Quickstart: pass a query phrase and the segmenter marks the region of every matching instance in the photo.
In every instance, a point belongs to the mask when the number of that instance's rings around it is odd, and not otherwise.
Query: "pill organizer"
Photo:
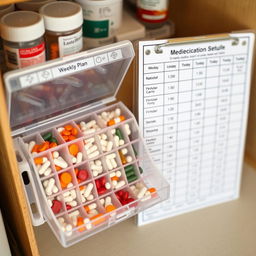
[[[134,116],[122,102],[116,102],[116,95],[134,56],[133,46],[128,40],[118,43],[55,60],[42,64],[6,73],[4,77],[10,121],[21,176],[23,180],[33,225],[37,226],[47,222],[60,243],[66,248],[92,235],[126,219],[149,207],[169,198],[169,185],[154,165],[142,138]]]

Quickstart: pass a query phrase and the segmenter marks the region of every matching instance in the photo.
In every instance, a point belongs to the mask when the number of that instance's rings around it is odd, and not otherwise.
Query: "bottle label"
[[[138,5],[137,12],[140,19],[147,22],[154,23],[165,21],[167,19],[168,9],[168,1],[166,0],[138,0],[138,2],[137,7]]]
[[[81,51],[83,47],[82,28],[76,33],[71,35],[66,36],[62,36],[58,38],[59,48],[59,57],[67,56],[72,54],[77,53]]]
[[[30,48],[20,49],[13,48],[8,46],[4,45],[6,64],[9,69],[16,69],[25,67],[45,62],[46,58],[45,53],[45,44],[44,42],[39,45]]]

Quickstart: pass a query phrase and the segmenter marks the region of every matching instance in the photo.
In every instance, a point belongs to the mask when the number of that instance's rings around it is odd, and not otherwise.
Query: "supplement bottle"
[[[4,5],[0,6],[0,19],[6,14],[11,12],[14,11],[15,7],[14,4],[9,4],[11,5]],[[4,70],[5,69],[4,64],[4,56],[3,45],[1,37],[0,38],[0,70]]]
[[[50,2],[53,2],[57,0],[31,0],[29,1],[18,3],[16,3],[16,6],[18,10],[22,10],[33,11],[38,12],[41,7],[46,4]]]
[[[53,59],[73,54],[79,52],[83,49],[82,27],[83,19],[82,8],[78,4],[70,2],[60,1],[47,4],[42,7],[39,12],[43,15],[46,29],[45,38],[47,50],[47,59]]]
[[[112,43],[115,41],[115,36],[118,29],[121,25],[122,19],[122,0],[75,0],[82,6],[83,12],[83,20],[84,18],[83,27],[83,31],[84,43],[87,48],[97,47]]]
[[[138,18],[146,27],[147,28],[152,29],[160,27],[165,23],[168,17],[168,0],[137,0],[137,14]]]
[[[43,36],[45,31],[44,26],[44,22],[42,16],[37,13],[29,11],[17,11],[4,15],[1,19],[1,36],[3,40],[3,45],[7,69],[16,69],[44,62],[46,60],[45,49],[45,45]]]

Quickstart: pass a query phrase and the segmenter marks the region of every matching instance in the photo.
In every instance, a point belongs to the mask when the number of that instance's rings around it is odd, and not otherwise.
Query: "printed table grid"
[[[165,70],[165,65],[162,72],[155,72],[158,74],[163,72],[163,90],[162,94],[158,94],[150,97],[162,96],[162,104],[157,107],[164,107],[162,117],[162,133],[157,135],[162,137],[161,143],[153,146],[161,146],[162,154],[162,166],[163,174],[171,181],[172,189],[170,200],[162,204],[167,205],[173,204],[181,205],[186,202],[193,203],[193,200],[204,200],[205,194],[215,194],[224,188],[225,173],[224,170],[227,165],[226,155],[228,150],[228,136],[224,138],[226,146],[224,146],[222,150],[217,153],[212,153],[210,158],[211,166],[207,166],[209,170],[206,173],[203,163],[204,155],[202,149],[204,145],[204,131],[209,127],[204,125],[206,116],[205,117],[206,110],[210,109],[205,106],[207,88],[206,84],[207,76],[207,65],[206,59],[201,58],[197,60],[202,60],[206,63],[203,68],[196,68],[192,65],[190,69],[183,69],[183,71],[192,70],[192,79],[182,80],[179,76],[181,72],[177,72],[177,81],[171,82],[165,82],[166,77],[165,73],[172,74]],[[221,105],[221,101],[217,102],[217,106],[211,108],[216,110],[215,121],[215,133],[207,136],[214,136],[215,140],[213,152],[217,150],[220,141],[218,127],[222,120],[217,118],[222,115],[217,111],[223,107],[229,107],[223,115],[223,117],[228,116],[228,120],[224,120],[224,124],[226,123],[230,128],[230,122],[229,118],[232,101],[231,103],[233,80],[230,85],[225,87],[227,94],[226,96],[220,95],[221,90],[220,81],[222,77],[232,77],[234,63],[222,65],[220,61],[218,65],[213,65],[213,67],[218,67],[218,76],[212,76],[212,78],[218,78],[218,85],[210,88],[217,89],[216,99],[229,99],[228,105]],[[186,121],[191,124],[187,127],[188,139],[189,144],[183,149],[187,150],[187,155],[182,158],[178,158],[178,144],[183,140],[178,140],[179,128],[179,122],[167,124],[165,120],[169,115],[164,112],[167,107],[174,109],[178,109],[172,113],[181,115],[189,112],[190,118]],[[196,88],[182,91],[185,93],[191,92],[190,101],[182,102],[190,104],[190,111],[179,111],[179,100],[177,99],[170,103],[165,102],[165,95],[171,95],[178,96],[180,92],[180,86],[181,82],[188,81],[192,84],[199,79],[203,80],[204,87],[200,88]],[[169,126],[175,128],[173,135],[176,135],[176,139],[169,143],[170,146],[175,145],[175,149],[168,149],[162,145],[168,145],[165,141],[165,135],[171,135],[164,129]],[[199,131],[203,132],[198,136],[201,140],[201,147],[192,145],[191,142],[197,136],[192,131]],[[171,84],[177,82],[177,88],[175,92],[165,93],[166,89],[166,84]],[[177,161],[180,159],[184,160],[189,159],[185,163],[185,169],[177,168]],[[233,69],[228,76],[221,74],[222,66]],[[192,128],[194,120],[200,120],[202,124],[196,128]],[[203,102],[202,106],[195,111],[193,105],[196,102]],[[193,99],[193,92],[200,91],[194,96],[203,96],[199,99]],[[172,158],[168,161],[169,153],[175,153],[176,157]],[[199,157],[193,159],[193,149],[198,151],[195,155]],[[223,161],[219,163],[218,156],[222,154]],[[194,74],[202,75],[200,78],[194,78]],[[154,86],[158,84],[148,84],[145,86]],[[145,110],[149,108],[155,108],[155,106],[150,107],[145,107]],[[202,115],[197,118],[196,114],[201,115]],[[223,178],[218,177],[222,174]],[[145,95],[145,100],[148,98]],[[147,129],[146,124],[144,129]],[[180,63],[179,61],[174,63]],[[239,96],[241,93],[237,93]],[[219,170],[215,169],[222,168]],[[244,72],[240,74],[245,74]],[[149,127],[153,128],[154,126]]]

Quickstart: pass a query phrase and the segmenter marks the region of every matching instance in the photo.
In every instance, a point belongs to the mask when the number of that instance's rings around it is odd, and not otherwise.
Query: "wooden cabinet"
[[[227,32],[244,29],[256,29],[256,21],[255,17],[256,9],[256,1],[254,0],[196,0],[172,0],[170,3],[170,17],[176,24],[176,37],[200,35],[214,33]],[[0,87],[0,137],[1,144],[0,151],[0,163],[2,176],[0,180],[1,184],[2,210],[7,220],[17,239],[21,252],[26,255],[39,255],[37,244],[31,223],[21,182],[17,166],[14,149],[13,147],[6,109],[3,84]],[[256,115],[254,114],[256,110],[256,102],[254,99],[256,95],[256,88],[255,79],[256,69],[254,69],[254,75],[252,84],[250,110],[246,151],[247,156],[249,156],[252,161],[256,160]],[[118,95],[118,99],[123,101],[128,107],[132,108],[134,66],[131,68]],[[1,0],[0,5],[22,0]]]

